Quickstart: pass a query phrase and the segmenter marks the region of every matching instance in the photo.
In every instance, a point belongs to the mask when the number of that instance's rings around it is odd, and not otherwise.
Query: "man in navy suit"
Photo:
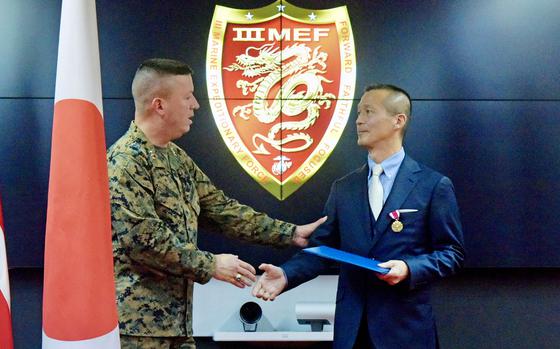
[[[347,264],[341,264],[337,294],[333,345],[334,349],[369,348],[385,349],[398,348],[438,348],[437,333],[430,301],[430,282],[454,274],[464,261],[463,237],[458,206],[450,179],[422,165],[406,155],[402,145],[405,132],[410,121],[411,101],[407,91],[392,85],[375,85],[367,88],[359,103],[357,120],[358,144],[368,150],[367,164],[334,182],[324,210],[329,219],[314,233],[312,245],[328,245],[348,252],[382,261],[378,266],[390,269],[385,275]],[[259,268],[265,272],[253,288],[253,295],[266,300],[274,300],[277,295],[327,271],[329,264],[328,260],[309,254],[299,253],[280,267],[263,263]]]

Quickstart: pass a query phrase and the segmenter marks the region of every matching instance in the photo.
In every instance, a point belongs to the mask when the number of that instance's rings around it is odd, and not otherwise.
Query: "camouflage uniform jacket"
[[[192,300],[193,282],[205,283],[210,280],[215,270],[215,255],[197,248],[197,229],[199,214],[216,223],[229,235],[254,242],[278,245],[290,244],[295,225],[270,218],[225,196],[223,192],[217,189],[184,151],[171,142],[167,148],[159,148],[150,143],[140,129],[133,122],[128,131],[108,151],[108,163],[111,198],[113,250],[120,329],[122,334],[146,336],[192,336]]]

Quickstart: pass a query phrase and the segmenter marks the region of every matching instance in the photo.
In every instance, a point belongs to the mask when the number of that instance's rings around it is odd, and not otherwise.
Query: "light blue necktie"
[[[376,220],[377,220],[383,206],[383,196],[384,198],[383,188],[380,180],[380,176],[383,172],[383,169],[381,165],[376,164],[372,170],[371,178],[371,182],[369,186],[368,193],[369,203],[373,214]]]

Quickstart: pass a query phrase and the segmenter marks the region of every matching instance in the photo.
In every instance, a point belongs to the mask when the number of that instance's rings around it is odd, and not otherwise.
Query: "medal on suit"
[[[394,220],[391,225],[391,230],[392,228],[393,232],[398,233],[402,231],[404,227],[403,223],[399,220],[400,216],[400,214],[399,210],[395,210],[391,212],[390,211],[389,216]]]
[[[401,221],[397,220],[395,220],[391,225],[391,230],[392,228],[393,232],[398,233],[402,231],[404,227],[404,226]]]

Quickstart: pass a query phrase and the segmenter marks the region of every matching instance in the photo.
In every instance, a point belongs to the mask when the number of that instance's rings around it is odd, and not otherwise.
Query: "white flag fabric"
[[[8,271],[7,264],[7,258],[5,240],[3,219],[2,212],[2,202],[0,196],[0,348],[4,349],[13,349],[13,339],[10,310],[10,292]]]
[[[45,246],[43,311],[43,349],[107,349],[120,348],[113,268],[108,177],[103,119],[99,54],[95,0],[63,0],[62,4],[53,126]]]

